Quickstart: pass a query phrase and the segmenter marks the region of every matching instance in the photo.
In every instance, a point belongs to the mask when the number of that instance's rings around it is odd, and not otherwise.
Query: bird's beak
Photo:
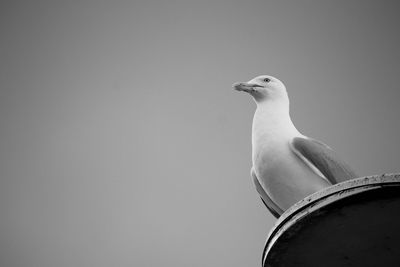
[[[236,83],[232,85],[233,88],[238,91],[243,91],[249,93],[255,92],[258,90],[255,88],[259,87],[263,87],[262,86],[254,83],[240,82],[241,83]]]

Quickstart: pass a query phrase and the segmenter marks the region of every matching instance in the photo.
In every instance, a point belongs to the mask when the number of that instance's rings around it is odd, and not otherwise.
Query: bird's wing
[[[260,184],[256,175],[253,168],[251,170],[251,175],[253,179],[254,185],[255,183],[256,190],[259,194],[262,201],[275,218],[279,218],[280,216],[284,211],[275,203],[272,200],[267,194]]]
[[[333,150],[323,143],[319,141],[308,138],[300,137],[295,137],[292,141],[291,145],[292,151],[302,159],[310,162],[333,184],[356,178],[358,177],[352,169],[343,161],[337,156]]]

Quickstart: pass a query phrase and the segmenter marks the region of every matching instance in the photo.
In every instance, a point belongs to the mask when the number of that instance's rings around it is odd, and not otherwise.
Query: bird
[[[291,205],[318,191],[337,183],[356,178],[356,174],[348,164],[344,161],[327,145],[322,142],[304,135],[298,131],[291,119],[289,109],[289,97],[285,86],[281,80],[269,75],[260,75],[247,82],[240,82],[233,84],[233,88],[238,91],[245,92],[251,95],[256,104],[256,110],[254,114],[252,125],[252,165],[250,173],[257,191],[262,201],[275,218],[279,218]]]

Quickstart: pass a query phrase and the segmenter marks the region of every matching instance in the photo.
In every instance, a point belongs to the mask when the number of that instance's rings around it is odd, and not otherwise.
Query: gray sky
[[[336,150],[361,176],[399,171],[400,130],[399,111],[400,41],[398,31],[400,20],[396,1],[320,1],[142,1],[37,1],[2,1],[0,5],[0,111],[0,265],[9,267],[152,266],[259,266],[265,239],[275,220],[262,205],[250,179],[251,155],[250,139],[252,118],[255,106],[249,96],[231,90],[232,82],[246,81],[260,74],[272,74],[284,81],[289,92],[293,122],[302,133],[321,140]]]

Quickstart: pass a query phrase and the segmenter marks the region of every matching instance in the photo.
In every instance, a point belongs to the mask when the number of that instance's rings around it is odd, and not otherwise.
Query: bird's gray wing
[[[253,179],[254,185],[255,183],[256,190],[259,194],[262,201],[267,208],[272,214],[275,218],[279,218],[282,213],[284,212],[277,204],[273,202],[271,198],[270,198],[262,187],[258,180],[253,168],[251,170],[251,175]]]
[[[295,137],[292,141],[291,148],[300,158],[304,160],[301,156],[313,164],[328,180],[333,184],[356,178],[358,177],[352,169],[342,160],[335,154],[335,152],[322,142],[308,138],[299,137]]]

